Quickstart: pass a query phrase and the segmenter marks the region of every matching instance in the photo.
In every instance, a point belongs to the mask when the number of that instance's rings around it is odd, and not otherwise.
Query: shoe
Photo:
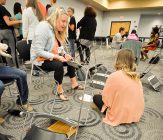
[[[25,104],[23,105],[19,105],[20,108],[25,111],[29,112],[33,111],[33,107],[29,104]]]
[[[71,89],[74,90],[84,90],[84,87],[80,86],[82,85],[78,85],[75,87]]]
[[[0,117],[0,124],[2,124],[5,120],[4,119]]]
[[[32,64],[31,61],[25,61],[24,64],[27,65],[31,65]]]
[[[69,100],[67,96],[64,95],[64,93],[58,93],[57,91],[57,94],[62,101],[68,101]]]

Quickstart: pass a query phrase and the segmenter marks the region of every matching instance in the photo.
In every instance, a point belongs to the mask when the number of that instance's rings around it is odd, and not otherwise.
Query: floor
[[[90,102],[84,102],[81,116],[80,120],[84,123],[87,118],[87,124],[83,127],[79,127],[77,138],[79,140],[163,140],[163,91],[158,92],[154,90],[147,80],[148,74],[142,78],[143,88],[144,88],[145,108],[144,113],[139,123],[136,123],[114,127],[105,124],[101,121],[103,116],[96,110],[90,108]],[[53,73],[50,73],[50,76],[44,78],[45,84],[43,88],[39,77],[33,77],[33,83],[29,86],[30,92],[30,101],[35,111],[39,112],[50,113],[51,108],[53,103],[54,95],[52,91],[54,83],[53,80]],[[80,105],[81,101],[78,99],[83,93],[82,91],[78,91],[74,92],[70,91],[69,79],[68,77],[64,77],[63,83],[66,93],[70,100],[65,102],[60,101],[57,97],[52,114],[61,116],[65,118],[70,118],[77,121],[79,116]],[[32,117],[31,115],[28,115],[26,125],[23,126],[24,118],[16,117],[12,116],[8,114],[5,118],[5,122],[0,126],[0,132],[15,137],[16,140],[21,140],[21,135],[25,132],[22,128],[25,126],[25,130],[29,128],[30,121]],[[95,52],[92,48],[91,66],[96,63],[101,63],[106,66],[109,71],[113,72],[114,70],[113,66],[115,57],[117,50],[113,50],[108,47],[104,46],[96,46]],[[16,90],[15,86],[10,86],[14,96],[11,97],[7,89],[5,91],[2,98],[2,104],[0,108],[1,113],[8,109],[14,108],[18,108],[15,103],[16,95]],[[158,77],[160,81],[163,81],[163,73],[162,75],[163,67],[163,59],[161,59],[158,64],[152,65],[151,72]],[[35,124],[45,128],[49,125],[50,121],[46,118],[39,118],[33,120],[33,124]],[[144,62],[141,61],[138,67],[138,72],[142,73],[148,65],[148,60]],[[100,90],[94,89],[89,86],[90,80],[88,80],[85,93],[89,94],[96,93]],[[30,77],[30,72],[31,71],[27,70],[28,76],[28,80]],[[153,53],[152,51],[149,56],[152,57]],[[84,84],[84,81],[79,83]]]

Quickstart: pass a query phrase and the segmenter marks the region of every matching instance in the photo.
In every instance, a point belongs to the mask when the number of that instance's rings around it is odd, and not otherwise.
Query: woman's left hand
[[[69,54],[65,54],[64,57],[67,61],[69,61],[73,59]]]
[[[108,107],[104,105],[103,105],[101,110],[102,114]]]

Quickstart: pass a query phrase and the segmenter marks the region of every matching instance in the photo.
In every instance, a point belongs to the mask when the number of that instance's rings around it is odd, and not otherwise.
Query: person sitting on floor
[[[61,44],[64,43],[66,36],[68,24],[68,16],[66,11],[62,8],[58,8],[46,19],[48,20],[40,22],[36,28],[34,37],[31,48],[31,61],[37,66],[38,66],[44,70],[49,71],[54,71],[54,78],[56,81],[58,85],[57,89],[58,95],[59,96],[61,100],[68,100],[68,98],[64,95],[64,91],[62,85],[63,78],[64,74],[64,66],[67,66],[68,74],[70,78],[71,82],[71,88],[74,89],[83,90],[83,87],[79,85],[76,79],[75,71],[75,67],[70,66],[65,62],[72,61],[72,57],[63,50]]]
[[[106,82],[103,90],[101,94],[97,95],[94,95],[93,100],[93,101],[100,110],[106,114],[105,118],[102,120],[106,123],[112,126],[115,126],[126,123],[138,122],[144,111],[144,103],[143,90],[141,82],[139,76],[136,72],[135,58],[132,50],[128,49],[123,49],[118,52],[115,65],[116,72],[112,73],[108,78]]]
[[[157,47],[159,43],[159,38],[158,34],[156,34],[153,32],[152,31],[150,39],[147,45],[144,46],[142,51],[141,52],[141,60],[145,60],[148,59],[148,55],[147,55],[149,50],[154,51]]]

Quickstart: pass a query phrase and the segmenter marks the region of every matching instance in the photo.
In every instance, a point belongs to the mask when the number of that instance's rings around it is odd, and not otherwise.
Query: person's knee
[[[55,71],[59,72],[63,72],[64,71],[63,64],[61,61],[58,61],[56,65],[57,67],[58,68],[54,71],[57,72]]]
[[[17,69],[18,71],[18,73],[17,73],[19,77],[24,78],[28,77],[27,76],[27,73],[25,71]]]

